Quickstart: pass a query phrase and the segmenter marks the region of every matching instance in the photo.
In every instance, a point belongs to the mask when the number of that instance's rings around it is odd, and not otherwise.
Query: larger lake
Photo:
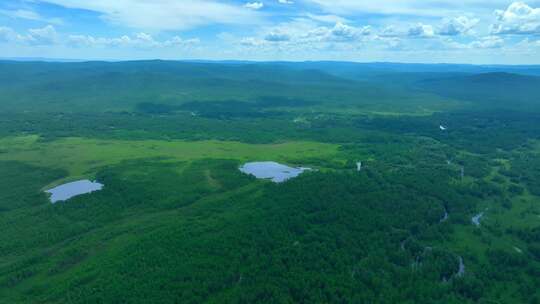
[[[82,180],[68,183],[56,187],[44,192],[51,194],[50,199],[51,202],[54,203],[67,200],[71,198],[79,195],[101,190],[103,188],[103,184],[102,184],[88,180]]]
[[[289,179],[294,178],[306,171],[311,170],[310,168],[302,168],[304,167],[295,168],[291,167],[281,164],[274,162],[268,161],[266,162],[253,162],[247,163],[240,167],[240,171],[246,174],[252,175],[260,179],[268,179],[274,182],[279,183],[283,182]]]

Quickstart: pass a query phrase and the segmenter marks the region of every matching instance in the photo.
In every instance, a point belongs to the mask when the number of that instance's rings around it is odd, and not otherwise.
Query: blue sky
[[[503,64],[540,64],[540,1],[470,0],[279,0],[152,0],[2,0],[0,4],[0,57],[34,57],[118,60],[138,59],[283,60],[299,61],[308,60],[386,61],[401,62]]]

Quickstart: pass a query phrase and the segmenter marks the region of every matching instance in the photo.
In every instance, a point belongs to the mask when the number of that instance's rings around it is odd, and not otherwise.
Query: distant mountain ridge
[[[539,108],[540,84],[540,66],[474,66],[470,65],[330,62],[222,62],[146,60],[114,62],[94,61],[84,62],[0,61],[0,109],[15,111],[28,111],[40,106],[49,110],[92,111],[123,111],[136,110],[136,105],[148,103],[174,106],[195,101],[218,101],[231,100],[233,96],[242,96],[242,101],[252,102],[263,96],[282,97],[296,97],[310,95],[307,101],[317,103],[327,103],[339,107],[348,104],[360,108],[373,105],[390,104],[396,107],[403,103],[397,101],[405,96],[418,100],[436,100],[440,96],[485,105],[503,107],[510,105]],[[425,92],[438,96],[425,96]]]
[[[459,99],[472,101],[479,104],[488,104],[492,106],[503,107],[524,107],[530,109],[536,109],[540,108],[540,77],[536,76],[524,75],[505,72],[492,72],[490,73],[485,73],[442,78],[435,78],[422,80],[417,83],[418,87],[431,92],[444,96]]]
[[[260,61],[238,60],[163,60],[159,59],[151,60],[100,60],[78,59],[53,58],[39,57],[20,57],[4,58],[0,57],[0,61],[33,62],[97,62],[122,63],[129,62],[172,62],[189,63],[212,64],[239,65],[271,65],[305,69],[320,69],[329,72],[338,72],[351,74],[351,69],[355,70],[360,69],[364,71],[381,72],[445,72],[486,73],[503,72],[530,75],[536,75],[540,76],[540,65],[487,65],[440,63],[410,63],[388,62],[363,62],[341,61]]]
[[[7,61],[28,62],[84,62],[89,60],[79,59],[55,58],[37,57],[0,57],[0,61]]]

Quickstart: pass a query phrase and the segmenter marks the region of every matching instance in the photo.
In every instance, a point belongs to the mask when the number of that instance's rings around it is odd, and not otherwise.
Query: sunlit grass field
[[[287,142],[275,144],[249,144],[237,142],[219,141],[199,141],[191,142],[185,141],[133,140],[105,140],[78,138],[69,138],[46,142],[40,141],[38,136],[26,136],[0,139],[0,160],[14,160],[44,167],[58,168],[67,170],[71,176],[79,177],[93,174],[98,168],[128,160],[151,158],[161,158],[165,161],[189,161],[201,159],[233,159],[240,162],[269,160],[288,163],[293,159],[299,165],[308,165],[301,163],[303,159],[308,160],[312,158],[335,159],[338,155],[338,145],[313,142]]]

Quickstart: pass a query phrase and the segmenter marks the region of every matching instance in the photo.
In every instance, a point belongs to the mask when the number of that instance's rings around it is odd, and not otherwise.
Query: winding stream
[[[444,210],[444,214],[442,218],[440,219],[440,223],[446,222],[448,220],[449,216],[448,210],[447,210],[445,206]]]
[[[458,271],[455,276],[459,278],[460,277],[462,277],[465,273],[465,267],[463,259],[460,255],[458,258],[459,262],[459,267]]]
[[[473,216],[471,220],[474,225],[478,227],[482,224],[480,222],[485,213],[483,212],[482,212],[478,214],[474,216]]]

